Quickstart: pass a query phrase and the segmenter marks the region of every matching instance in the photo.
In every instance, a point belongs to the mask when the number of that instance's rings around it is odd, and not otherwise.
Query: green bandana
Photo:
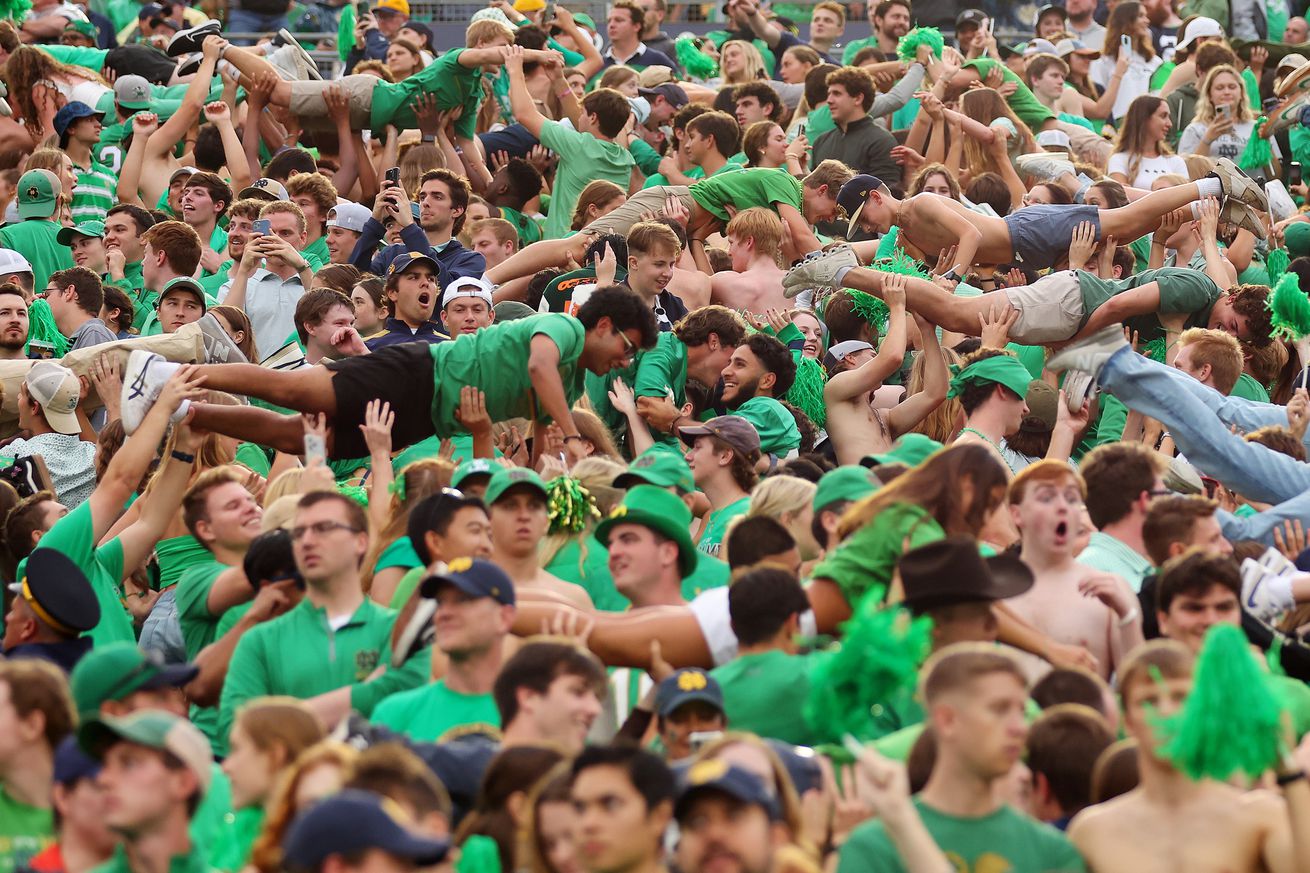
[[[968,384],[979,382],[993,382],[1006,387],[1022,398],[1026,396],[1028,385],[1033,381],[1030,373],[1017,358],[1009,354],[990,357],[977,361],[962,369],[957,366],[951,367],[953,375],[950,384],[947,398],[952,399],[960,395]]]

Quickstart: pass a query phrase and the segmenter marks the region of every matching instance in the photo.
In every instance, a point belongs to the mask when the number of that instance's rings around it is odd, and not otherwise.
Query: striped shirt
[[[109,209],[117,203],[116,192],[118,177],[109,167],[92,160],[88,169],[76,167],[76,180],[73,192],[72,209],[72,217],[75,224],[93,220],[105,220]]]

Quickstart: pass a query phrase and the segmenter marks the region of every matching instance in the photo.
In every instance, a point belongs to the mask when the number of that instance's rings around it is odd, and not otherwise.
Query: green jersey
[[[583,369],[578,362],[583,349],[585,332],[581,322],[566,314],[545,314],[494,325],[450,341],[430,345],[434,385],[432,416],[436,435],[445,436],[464,430],[456,418],[462,386],[471,385],[485,390],[486,410],[494,422],[514,418],[541,419],[545,412],[539,408],[528,371],[531,341],[537,335],[547,336],[559,350],[558,369],[567,402],[571,406],[583,393]]]
[[[370,111],[370,125],[373,130],[382,130],[389,123],[400,129],[414,129],[419,126],[413,108],[415,100],[421,94],[435,94],[438,109],[445,111],[462,108],[462,113],[455,123],[455,134],[466,139],[472,139],[476,133],[477,117],[483,96],[482,83],[483,74],[480,67],[464,67],[458,60],[464,49],[454,49],[442,55],[422,70],[394,84],[381,80],[373,87]]]
[[[754,654],[740,655],[732,661],[712,670],[710,674],[719,684],[722,690],[728,722],[734,730],[748,731],[762,737],[780,740],[797,745],[812,746],[835,739],[811,728],[802,714],[810,689],[809,677],[813,664],[812,656],[790,655],[778,649]]]
[[[1215,283],[1201,271],[1174,267],[1138,273],[1121,280],[1102,279],[1086,271],[1076,272],[1083,305],[1083,316],[1079,325],[1080,329],[1098,308],[1117,295],[1153,282],[1159,282],[1159,304],[1155,312],[1136,315],[1124,319],[1124,324],[1139,334],[1143,343],[1163,336],[1164,330],[1158,314],[1188,313],[1183,329],[1207,326],[1212,307],[1223,293]]]
[[[469,732],[470,728],[498,733],[500,722],[499,713],[491,693],[470,695],[453,691],[447,687],[442,679],[431,684],[393,695],[379,703],[373,714],[371,721],[407,735],[416,742],[442,742],[448,733],[460,734]]]
[[[726,224],[730,220],[729,207],[738,212],[753,207],[767,207],[776,211],[776,204],[784,204],[792,207],[798,211],[802,210],[802,183],[789,173],[769,168],[749,168],[715,175],[692,184],[689,189],[690,195],[697,204]]]
[[[730,569],[725,562],[702,551],[698,550],[696,554],[696,565],[691,574],[682,580],[681,593],[684,600],[690,602],[705,591],[729,585],[730,579]]]
[[[748,494],[717,510],[713,510],[707,515],[703,530],[697,544],[699,550],[713,557],[719,556],[729,523],[732,519],[745,514],[749,507],[750,498]]]
[[[945,531],[923,507],[909,503],[894,503],[879,513],[873,520],[857,529],[812,570],[811,578],[826,578],[838,585],[849,604],[854,606],[867,591],[876,585],[889,586],[897,563],[905,551],[945,538]]]
[[[842,64],[848,66],[853,65],[855,56],[866,47],[871,47],[875,49],[879,49],[878,37],[873,35],[863,39],[853,40],[845,46],[842,55]]]
[[[955,869],[966,871],[1005,871],[1009,873],[1081,873],[1086,867],[1078,852],[1062,833],[1007,806],[985,816],[969,818],[946,815],[934,809],[916,797],[914,802],[924,825]],[[875,819],[857,827],[841,848],[837,873],[901,873],[906,869],[882,822]]]
[[[97,162],[93,158],[87,168],[75,166],[76,179],[73,194],[71,213],[75,224],[93,220],[103,221],[106,217],[108,210],[117,204],[116,188],[118,180],[117,172],[105,165]]]
[[[638,360],[633,389],[635,397],[646,397],[671,398],[676,407],[680,408],[686,403],[685,392],[687,377],[687,347],[672,330],[659,333],[655,346],[642,354]],[[677,449],[678,438],[671,433],[651,431],[656,442]]]
[[[56,236],[63,227],[56,222],[44,219],[28,219],[0,228],[0,247],[12,249],[23,254],[33,268],[34,288],[39,292],[45,289],[49,278],[54,272],[74,267],[70,248],[59,243]]]
[[[11,873],[26,866],[33,857],[55,842],[54,822],[52,809],[32,807],[19,802],[10,795],[4,785],[0,783],[0,873]]]

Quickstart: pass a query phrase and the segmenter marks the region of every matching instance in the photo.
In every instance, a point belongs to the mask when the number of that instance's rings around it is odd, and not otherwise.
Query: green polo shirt
[[[798,745],[811,746],[834,739],[812,729],[802,714],[810,691],[809,675],[814,663],[810,655],[791,655],[777,649],[753,654],[740,655],[732,661],[712,670],[710,674],[721,686],[728,722],[734,730],[740,730]]]
[[[186,568],[179,578],[174,595],[178,613],[178,618],[188,661],[194,661],[200,651],[217,639],[216,629],[223,614],[210,614],[207,604],[207,599],[218,577],[231,567],[211,558]],[[218,713],[215,707],[201,707],[192,705],[190,715],[192,722],[206,734],[216,751],[225,751],[227,732],[218,732]]]
[[[1078,563],[1092,567],[1103,572],[1116,574],[1124,578],[1131,586],[1134,592],[1139,592],[1145,577],[1153,572],[1154,568],[1150,561],[1113,536],[1098,531],[1091,534],[1087,547],[1077,557]]]
[[[389,667],[391,638],[396,613],[365,597],[352,615],[334,629],[324,609],[318,608],[307,598],[284,615],[253,627],[242,636],[232,656],[221,697],[219,730],[226,737],[236,711],[250,699],[272,695],[286,695],[304,699],[344,687],[351,687],[351,708],[369,717],[378,703],[388,695],[424,685],[430,677],[430,655],[425,651],[414,656],[399,669]],[[376,678],[370,678],[378,667],[387,668]]]
[[[453,691],[447,687],[442,679],[431,684],[393,695],[379,703],[373,714],[371,721],[406,735],[417,742],[440,742],[447,733],[477,726],[499,730],[500,718],[492,693],[469,695]]]

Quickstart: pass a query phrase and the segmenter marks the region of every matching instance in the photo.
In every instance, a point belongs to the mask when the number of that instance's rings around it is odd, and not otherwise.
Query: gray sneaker
[[[838,274],[846,268],[860,267],[860,262],[855,252],[849,245],[841,244],[828,249],[814,252],[807,255],[787,272],[783,280],[784,295],[790,299],[807,289],[836,288]]]
[[[1221,225],[1226,224],[1250,231],[1255,235],[1257,239],[1264,240],[1268,238],[1268,232],[1264,223],[1252,208],[1240,200],[1227,199],[1219,215]]]
[[[289,47],[299,69],[299,80],[322,80],[323,77],[314,58],[304,49],[296,38],[287,29],[280,29],[277,34],[283,41],[285,47]]]
[[[1067,370],[1080,370],[1094,379],[1111,356],[1121,349],[1129,346],[1122,327],[1118,324],[1109,326],[1086,338],[1070,345],[1047,361],[1045,368],[1053,372],[1061,372]],[[1072,410],[1072,396],[1070,402]]]
[[[1225,195],[1238,200],[1261,212],[1269,211],[1268,199],[1261,187],[1228,158],[1219,158],[1212,174],[1220,180]]]
[[[205,364],[233,363],[249,363],[248,359],[212,313],[207,313],[197,322],[202,335],[205,351]]]
[[[1067,371],[1064,381],[1061,387],[1065,394],[1066,405],[1069,411],[1076,414],[1098,393],[1095,381],[1089,373],[1075,368]]]
[[[140,349],[131,352],[124,372],[121,399],[121,417],[125,432],[130,435],[136,431],[159,396],[164,385],[180,365],[168,362],[162,356]]]
[[[1076,168],[1071,161],[1061,158],[1050,152],[1036,152],[1017,156],[1014,162],[1020,173],[1033,178],[1037,182],[1054,182],[1066,174],[1076,175]]]

